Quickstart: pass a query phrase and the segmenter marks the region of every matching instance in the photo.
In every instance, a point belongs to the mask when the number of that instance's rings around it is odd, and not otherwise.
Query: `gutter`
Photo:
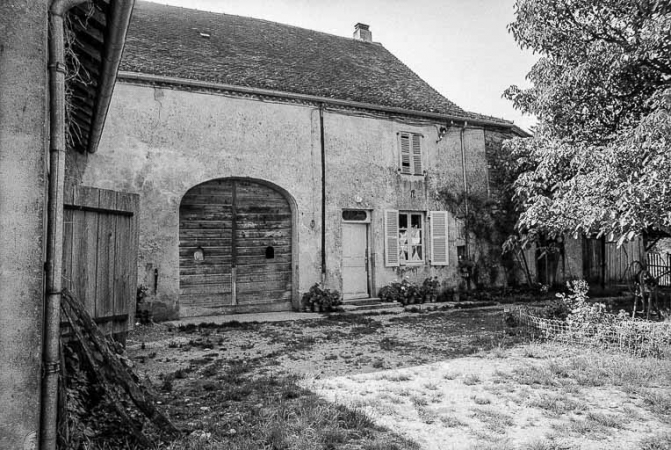
[[[489,126],[503,128],[513,128],[514,124],[510,122],[496,121],[469,117],[420,111],[361,102],[294,93],[265,89],[232,85],[214,82],[187,79],[181,78],[124,71],[119,71],[118,80],[143,82],[148,83],[162,83],[188,87],[237,92],[245,94],[260,95],[284,99],[290,99],[339,106],[358,108],[389,113],[409,115],[437,120],[442,122],[457,121],[463,122],[468,121],[471,125]]]
[[[52,450],[56,449],[58,412],[58,386],[60,370],[60,311],[62,296],[63,228],[63,207],[66,145],[65,138],[65,77],[66,73],[64,35],[64,17],[70,9],[89,0],[54,0],[51,4],[49,12],[49,92],[50,102],[49,109],[50,134],[47,215],[46,284],[46,295],[44,309],[43,340],[43,372],[41,398],[40,433],[40,450]],[[133,5],[133,0],[113,0],[110,4],[115,16],[128,17]],[[115,73],[101,73],[101,78],[112,77],[107,83],[113,86]],[[119,39],[125,37],[125,32],[114,32],[110,30],[108,35]],[[106,42],[106,48],[116,48],[124,44]],[[101,130],[104,117],[98,116]],[[115,22],[116,26],[122,26],[123,22]],[[106,51],[106,55],[111,55],[114,51]]]
[[[88,153],[94,153],[97,149],[102,133],[106,116],[110,105],[118,69],[120,64],[128,28],[135,0],[110,0],[110,12],[105,39],[105,49],[102,62],[101,81],[98,90],[92,118],[92,124],[87,149]]]

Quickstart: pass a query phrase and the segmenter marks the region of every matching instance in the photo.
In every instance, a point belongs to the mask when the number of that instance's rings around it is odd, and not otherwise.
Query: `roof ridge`
[[[443,95],[380,43],[360,40],[258,18],[173,6],[146,0],[137,2],[129,30],[121,69],[125,71],[175,77],[304,94],[441,114],[461,115],[465,111]]]
[[[360,39],[356,39],[352,37],[348,37],[313,29],[307,28],[301,26],[289,24],[261,18],[221,12],[192,8],[181,6],[172,5],[153,0],[136,0],[136,3],[150,3],[164,7],[180,9],[191,11],[197,11],[203,13],[225,16],[233,17],[271,24],[283,26],[313,33],[325,35],[349,41],[359,42],[365,45],[375,44],[384,47],[381,42],[373,41],[365,41]]]

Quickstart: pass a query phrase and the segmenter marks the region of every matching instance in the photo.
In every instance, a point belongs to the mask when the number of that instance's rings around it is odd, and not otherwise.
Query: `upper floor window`
[[[399,138],[399,156],[400,154],[399,166],[400,172],[404,174],[415,175],[423,175],[422,158],[421,135],[416,133],[401,132],[398,134]]]

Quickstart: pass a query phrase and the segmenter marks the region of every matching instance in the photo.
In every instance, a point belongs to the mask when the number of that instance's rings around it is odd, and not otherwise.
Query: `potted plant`
[[[383,301],[388,302],[397,302],[401,300],[400,283],[394,282],[390,284],[381,288],[377,296]]]
[[[475,262],[472,259],[466,258],[459,260],[458,265],[459,275],[460,273],[461,277],[467,279],[471,277],[473,270],[475,266]]]
[[[329,312],[333,310],[338,306],[342,304],[341,295],[337,290],[324,289],[316,282],[302,297],[302,305],[304,310],[323,312]]]
[[[421,289],[421,295],[425,302],[435,302],[438,295],[439,286],[440,284],[438,278],[434,276],[432,277],[426,278],[423,282]]]

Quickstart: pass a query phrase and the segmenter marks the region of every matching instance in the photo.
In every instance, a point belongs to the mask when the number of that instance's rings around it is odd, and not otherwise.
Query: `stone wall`
[[[298,307],[299,295],[321,279],[322,177],[319,109],[316,105],[273,102],[208,92],[197,92],[120,82],[116,87],[99,150],[93,155],[69,154],[68,175],[70,182],[141,194],[139,282],[148,287],[156,318],[176,317],[180,314],[178,246],[179,240],[179,204],[185,192],[197,184],[217,178],[246,177],[271,183],[287,191],[296,205],[296,270],[294,281],[297,289],[294,307]],[[323,113],[326,172],[326,271],[324,281],[328,287],[342,290],[342,209],[367,209],[372,214],[369,245],[373,273],[371,293],[375,297],[379,288],[406,275],[419,283],[429,276],[439,276],[444,287],[455,287],[460,281],[456,268],[457,223],[449,216],[449,266],[420,265],[397,268],[384,266],[384,211],[390,209],[426,212],[445,209],[436,196],[440,188],[463,190],[462,140],[466,165],[466,179],[470,190],[487,192],[487,179],[484,129],[451,127],[442,135],[441,124],[408,118],[367,115],[326,108]],[[398,132],[421,134],[424,175],[399,175]]]
[[[47,112],[47,0],[4,0],[0,6],[0,344],[0,449],[36,449],[39,424],[42,334],[43,275],[44,263],[45,167]]]

